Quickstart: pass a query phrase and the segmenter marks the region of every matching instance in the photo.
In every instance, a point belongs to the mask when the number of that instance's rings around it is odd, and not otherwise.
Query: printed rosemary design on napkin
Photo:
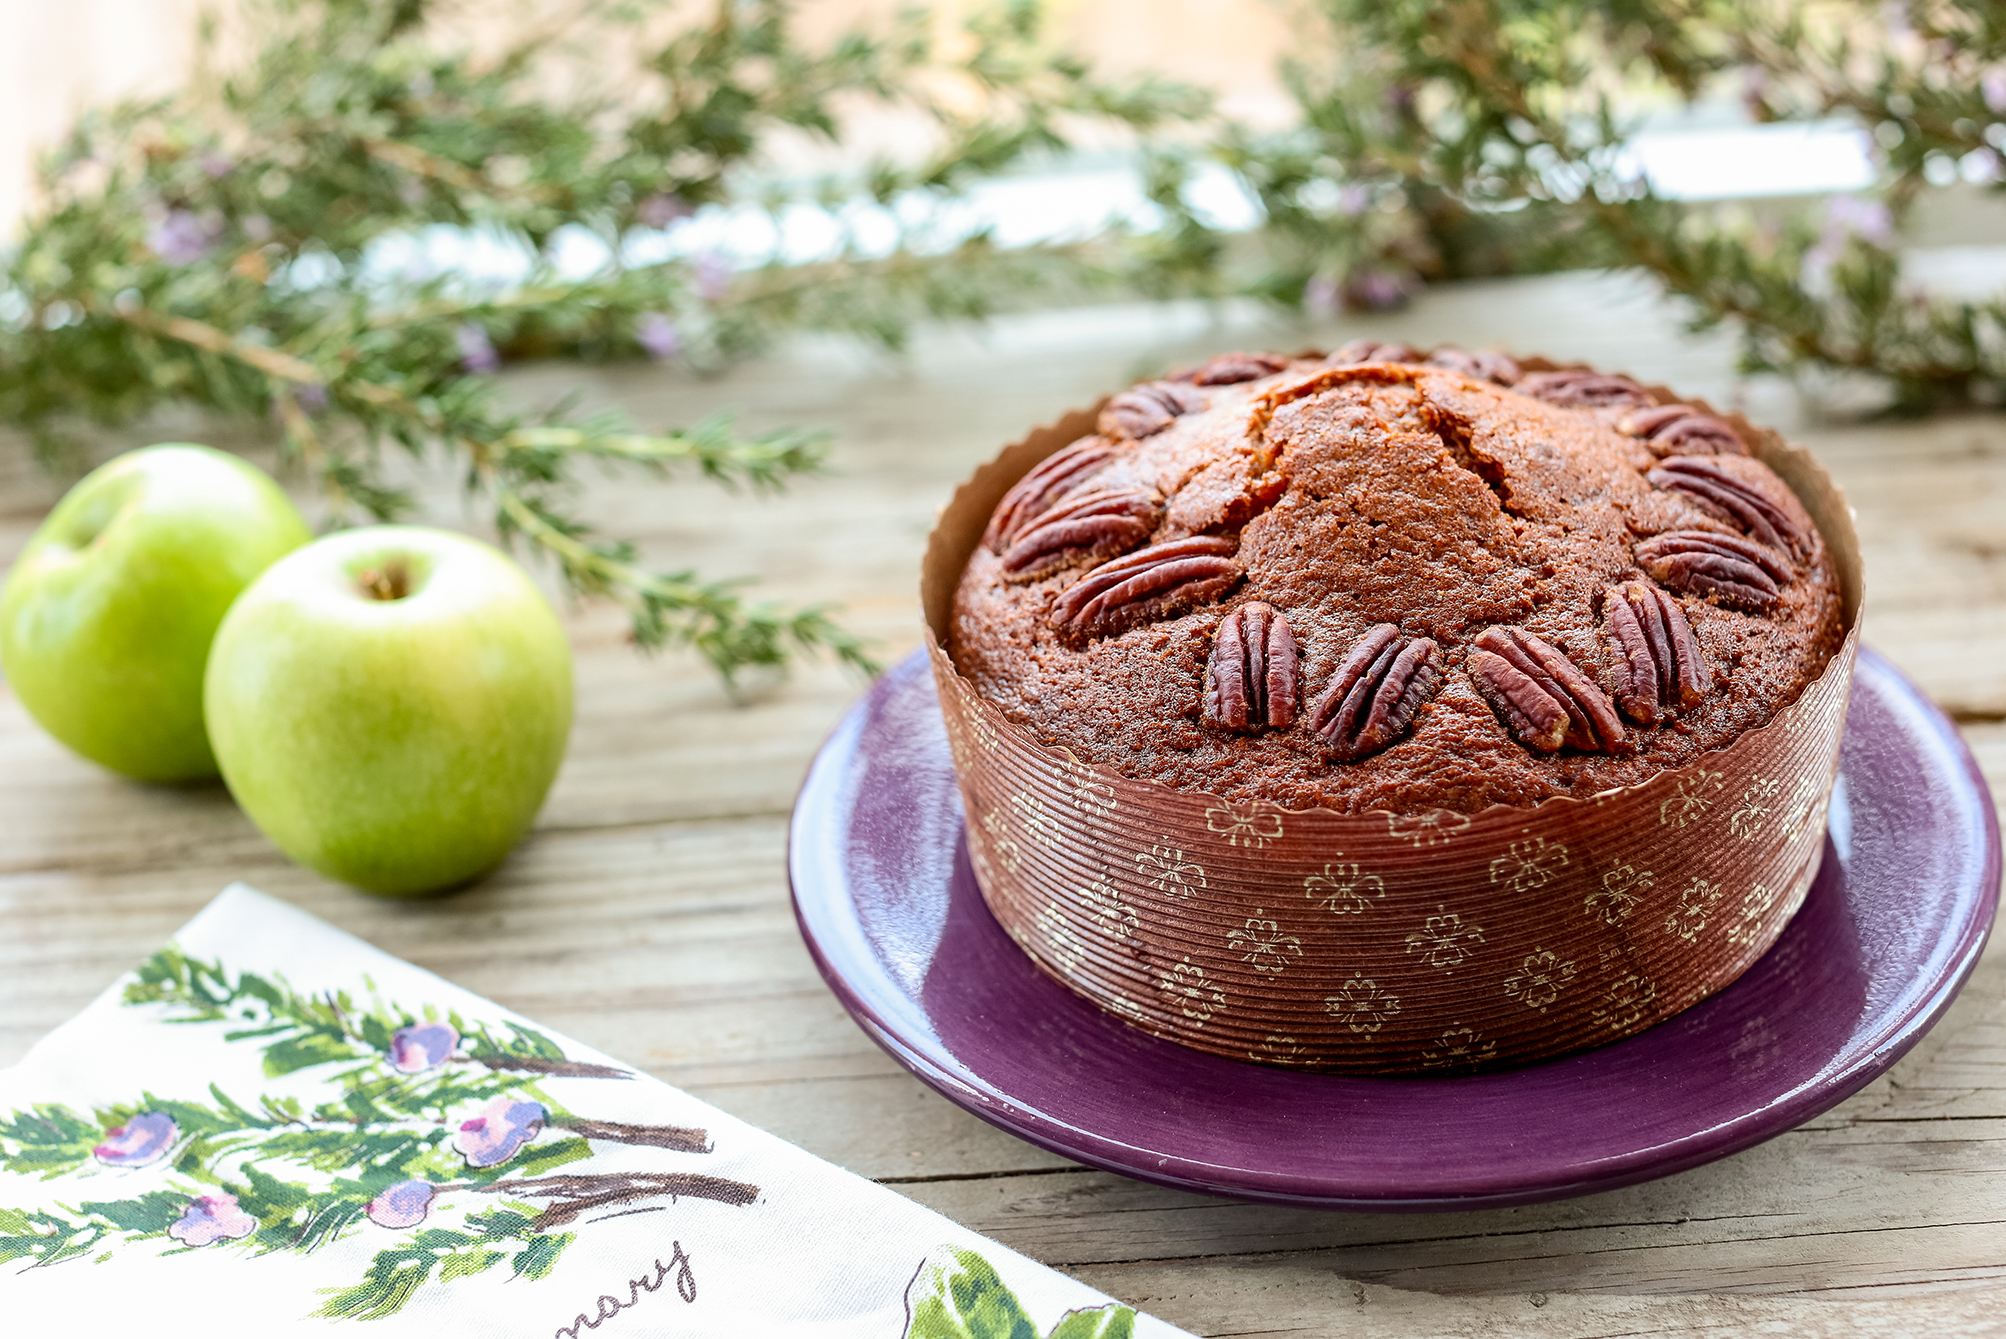
[[[48,1180],[73,1174],[84,1197],[49,1208],[0,1209],[0,1264],[26,1260],[33,1268],[83,1260],[103,1265],[142,1242],[164,1255],[206,1250],[307,1254],[339,1238],[372,1233],[383,1241],[359,1282],[326,1292],[314,1315],[330,1318],[378,1318],[397,1313],[419,1289],[504,1268],[514,1280],[542,1280],[593,1217],[650,1201],[707,1200],[734,1207],[757,1203],[759,1187],[683,1169],[678,1156],[667,1171],[558,1171],[595,1158],[594,1141],[646,1146],[679,1156],[711,1152],[704,1129],[598,1121],[555,1100],[539,1081],[557,1078],[620,1081],[637,1077],[623,1068],[571,1061],[553,1041],[520,1023],[500,1026],[336,991],[317,996],[296,992],[281,975],[231,974],[219,961],[200,961],[169,945],[142,964],[121,998],[124,1006],[163,1006],[169,1023],[223,1028],[226,1043],[257,1048],[270,1080],[324,1067],[311,1103],[295,1095],[260,1094],[253,1110],[209,1083],[209,1102],[165,1099],[148,1092],[87,1112],[41,1104],[0,1117],[0,1169]],[[150,1186],[120,1194],[120,1181]]]

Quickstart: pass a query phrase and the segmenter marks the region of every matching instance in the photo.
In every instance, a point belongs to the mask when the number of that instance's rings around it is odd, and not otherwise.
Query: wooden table
[[[1627,1190],[1523,1209],[1431,1215],[1349,1215],[1249,1206],[1162,1190],[1068,1163],[967,1116],[905,1074],[852,1024],[819,980],[794,930],[782,861],[786,814],[809,757],[860,685],[833,668],[813,667],[735,707],[690,657],[637,658],[612,610],[574,610],[580,704],[571,753],[532,840],[486,884],[439,903],[382,903],[302,872],[269,848],[221,790],[131,786],[64,753],[0,690],[0,1057],[8,1064],[239,877],[1175,1323],[1206,1335],[1655,1335],[1748,1331],[1830,1334],[2006,1333],[2006,954],[1993,951],[1944,1022],[1883,1080],[1804,1128],[1714,1165]],[[594,485],[587,504],[663,562],[763,575],[776,596],[840,602],[889,658],[917,644],[916,562],[933,511],[960,477],[1001,443],[1131,377],[1214,347],[1330,345],[1359,333],[1506,345],[1589,359],[1726,403],[1736,399],[1728,341],[1680,338],[1676,317],[1626,280],[1572,276],[1445,289],[1381,324],[1298,328],[1243,309],[1112,307],[1008,318],[985,331],[946,331],[902,364],[835,342],[804,340],[719,380],[698,384],[650,369],[533,368],[512,375],[522,395],[623,404],[644,422],[676,422],[737,405],[751,426],[811,422],[835,430],[834,475],[780,500],[723,499],[701,485]],[[2006,417],[1849,425],[1806,423],[1791,392],[1770,387],[1747,403],[1818,450],[1857,505],[1869,572],[1868,636],[1960,719],[1995,787],[2006,793]],[[0,443],[0,563],[11,559],[54,495],[13,443]],[[466,520],[442,470],[426,478],[441,523]]]

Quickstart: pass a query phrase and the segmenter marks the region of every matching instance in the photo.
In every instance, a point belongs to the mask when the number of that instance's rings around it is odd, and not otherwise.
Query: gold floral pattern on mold
[[[1290,1066],[1306,1064],[1310,1058],[1307,1048],[1292,1035],[1270,1034],[1246,1053],[1249,1059],[1258,1063]]]
[[[1751,947],[1761,938],[1767,914],[1777,901],[1778,893],[1758,881],[1744,896],[1738,918],[1729,927],[1725,936],[1728,943],[1743,947]]]
[[[1159,974],[1156,984],[1170,1006],[1195,1025],[1202,1028],[1226,1006],[1226,996],[1201,967],[1186,956],[1180,962],[1171,965]]]
[[[1259,973],[1270,975],[1281,975],[1292,958],[1300,959],[1303,954],[1300,938],[1285,933],[1278,921],[1262,918],[1261,909],[1257,908],[1255,916],[1247,919],[1244,928],[1228,931],[1226,937],[1228,949],[1241,955],[1241,959]]]
[[[1510,843],[1506,854],[1493,860],[1489,868],[1491,883],[1506,882],[1514,893],[1522,893],[1543,888],[1557,877],[1557,871],[1569,864],[1568,847],[1562,843],[1550,843],[1543,837],[1531,835],[1528,829],[1523,840]]]
[[[1280,811],[1256,801],[1243,804],[1228,801],[1207,808],[1205,815],[1208,831],[1226,838],[1229,846],[1263,849],[1271,842],[1282,837],[1284,833],[1283,815]]]
[[[1640,973],[1631,971],[1613,981],[1606,990],[1603,1004],[1591,1010],[1591,1016],[1596,1023],[1619,1033],[1631,1030],[1646,1017],[1656,1000],[1656,985]]]
[[[1468,815],[1439,811],[1433,811],[1417,815],[1386,814],[1389,837],[1407,841],[1416,848],[1430,847],[1448,842],[1465,832],[1473,822]]]
[[[1667,933],[1686,942],[1695,942],[1709,920],[1713,909],[1720,899],[1722,887],[1719,883],[1711,882],[1700,876],[1695,876],[1679,894],[1679,904],[1666,916],[1665,927]]]
[[[1675,784],[1675,793],[1661,802],[1659,812],[1660,826],[1674,826],[1681,830],[1704,817],[1714,800],[1711,793],[1718,793],[1723,787],[1724,773],[1697,768],[1692,775],[1678,778]]]
[[[1799,779],[1786,808],[1782,823],[1787,839],[1795,839],[1805,831],[1819,811],[1819,801],[1823,792],[1821,786],[1811,776],[1804,776]]]
[[[1057,821],[1048,811],[1042,797],[1030,792],[1019,792],[1011,796],[1010,807],[1016,816],[1020,829],[1028,838],[1049,849],[1062,850],[1065,845],[1065,835]]]
[[[1015,875],[1020,869],[1022,850],[1020,844],[1010,836],[1008,822],[1000,812],[992,809],[982,814],[980,820],[982,828],[988,837],[987,846],[997,862],[1010,874]]]
[[[1306,899],[1315,905],[1336,915],[1363,914],[1370,910],[1372,901],[1385,897],[1385,884],[1380,875],[1364,870],[1358,862],[1345,862],[1342,852],[1336,852],[1337,860],[1325,864],[1321,873],[1307,876],[1304,881]]]
[[[1377,1033],[1386,1022],[1400,1013],[1399,998],[1380,988],[1375,981],[1357,972],[1334,994],[1325,998],[1325,1009],[1356,1034]]]
[[[1078,891],[1081,908],[1098,932],[1105,938],[1120,942],[1134,951],[1140,948],[1140,918],[1135,908],[1126,902],[1106,871],[1102,871]]]
[[[1757,776],[1744,790],[1736,809],[1729,817],[1728,826],[1732,835],[1745,841],[1752,840],[1759,835],[1776,806],[1776,797],[1781,788],[1781,781]]]
[[[1045,945],[1046,955],[1069,977],[1074,977],[1090,955],[1089,947],[1054,904],[1048,903],[1037,912],[1036,925]]]
[[[1423,1049],[1419,1052],[1423,1069],[1460,1069],[1474,1067],[1495,1059],[1497,1050],[1495,1041],[1486,1039],[1481,1030],[1456,1022],[1445,1029],[1433,1047]]]
[[[1136,853],[1137,876],[1163,895],[1180,899],[1187,898],[1195,891],[1207,888],[1205,869],[1188,858],[1183,850],[1164,844],[1153,844],[1148,851]]]
[[[1461,915],[1438,907],[1439,914],[1427,917],[1423,929],[1408,935],[1406,939],[1408,953],[1420,953],[1422,962],[1450,974],[1471,957],[1475,947],[1485,942],[1480,926],[1464,924]]]
[[[1571,960],[1563,961],[1556,952],[1536,947],[1523,961],[1519,970],[1504,981],[1504,994],[1543,1014],[1558,1001],[1565,986],[1576,974],[1575,964]]]
[[[1600,889],[1590,892],[1584,902],[1584,910],[1589,917],[1610,925],[1616,925],[1627,919],[1655,884],[1654,873],[1649,870],[1638,871],[1628,861],[1619,861],[1603,873]]]
[[[1107,816],[1118,807],[1116,793],[1113,785],[1080,763],[1067,759],[1054,762],[1051,773],[1054,784],[1076,811],[1090,818]]]

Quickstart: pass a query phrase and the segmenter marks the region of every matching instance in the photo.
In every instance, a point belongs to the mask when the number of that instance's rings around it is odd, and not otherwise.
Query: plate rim
[[[1458,1211],[1526,1204],[1596,1193],[1675,1174],[1747,1149],[1794,1128],[1853,1096],[1891,1068],[1934,1027],[1966,984],[1989,939],[1999,900],[2002,857],[1998,814],[1977,761],[1950,718],[1884,655],[1863,644],[1858,672],[1888,684],[1942,742],[1976,801],[1985,854],[1980,893],[1932,987],[1886,1015],[1853,1062],[1837,1074],[1821,1069],[1730,1120],[1673,1139],[1582,1165],[1575,1176],[1528,1185],[1521,1171],[1484,1187],[1464,1178],[1465,1191],[1445,1194],[1334,1187],[1319,1192],[1283,1172],[1234,1167],[1227,1181],[1202,1178],[1197,1160],[1135,1147],[1014,1104],[1007,1093],[984,1091],[903,1034],[827,952],[803,893],[804,813],[834,770],[854,755],[854,743],[877,700],[895,691],[905,674],[928,672],[924,648],[898,662],[851,704],[818,749],[791,806],[788,828],[788,882],[798,930],[826,984],[869,1038],[919,1080],[958,1106],[1037,1147],[1097,1169],[1166,1187],[1231,1199],[1342,1211]],[[1469,1078],[1383,1079],[1457,1085]],[[835,925],[855,924],[862,939],[860,917],[835,917]],[[1361,1076],[1331,1075],[1338,1082],[1357,1082]],[[1133,1149],[1133,1159],[1114,1155],[1115,1148]],[[824,876],[824,886],[849,882]],[[851,897],[833,899],[854,908]]]

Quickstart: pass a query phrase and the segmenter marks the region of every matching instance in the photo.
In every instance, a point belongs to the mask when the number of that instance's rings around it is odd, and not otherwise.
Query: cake
[[[956,490],[930,537],[922,584],[932,669],[965,817],[967,867],[996,921],[1040,969],[1124,1023],[1224,1058],[1353,1073],[1451,1074],[1535,1061],[1635,1034],[1719,992],[1776,944],[1818,880],[1858,644],[1859,552],[1845,503],[1815,460],[1771,431],[1620,375],[1480,352],[1359,344],[1327,356],[1237,352],[1123,391],[1010,445]]]
[[[955,589],[947,648],[961,676],[1035,740],[1128,778],[1291,810],[1473,813],[1632,786],[1727,746],[1795,700],[1840,648],[1846,624],[1835,563],[1802,503],[1725,418],[1677,403],[1663,404],[1629,378],[1577,370],[1526,371],[1501,354],[1360,344],[1327,356],[1236,352],[1114,395],[1099,411],[1094,431],[1044,459],[1003,496]]]

